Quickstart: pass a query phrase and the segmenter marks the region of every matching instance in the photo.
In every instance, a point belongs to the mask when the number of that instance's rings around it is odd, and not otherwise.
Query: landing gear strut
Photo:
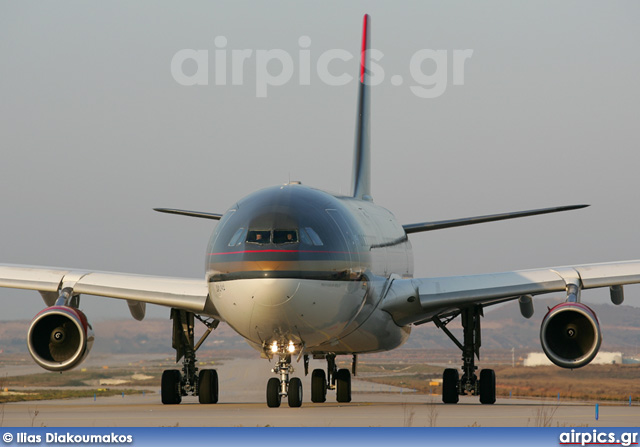
[[[199,402],[203,404],[212,404],[218,401],[218,377],[216,369],[204,369],[199,372],[196,363],[196,352],[211,332],[219,324],[219,320],[205,320],[191,312],[171,308],[171,318],[173,322],[173,347],[176,351],[176,363],[182,359],[182,371],[176,370],[165,370],[162,375],[161,384],[161,396],[163,404],[181,404],[182,396],[193,395],[199,396]],[[207,326],[207,330],[196,345],[194,335],[194,325],[195,317]]]
[[[447,334],[452,341],[462,350],[463,374],[461,380],[457,369],[447,368],[443,374],[443,385],[442,398],[444,403],[457,403],[460,395],[479,395],[481,404],[495,404],[495,372],[489,368],[481,371],[479,381],[476,374],[475,357],[480,358],[479,351],[481,344],[481,328],[480,319],[483,314],[481,306],[477,305],[462,309],[459,314],[461,315],[463,330],[463,343],[461,344],[458,340],[445,326],[457,316],[456,314],[445,321],[435,318],[434,323]]]

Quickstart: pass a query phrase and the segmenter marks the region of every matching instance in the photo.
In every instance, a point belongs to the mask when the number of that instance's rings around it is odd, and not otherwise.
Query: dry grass
[[[497,381],[497,396],[503,396],[528,397],[557,398],[558,392],[562,399],[569,399],[628,402],[629,395],[636,401],[640,395],[640,365],[590,365],[577,370],[565,370],[554,366],[522,367],[495,366]],[[430,381],[441,378],[443,369],[425,365],[413,365],[408,370],[406,364],[393,366],[386,365],[369,365],[368,369],[375,372],[375,376],[363,375],[360,379],[388,385],[410,388],[420,393],[441,393],[441,388],[430,385]]]
[[[553,422],[553,418],[555,414],[558,409],[558,405],[550,406],[542,405],[537,408],[534,415],[534,427],[551,427]]]
[[[627,401],[630,395],[637,399],[640,394],[640,365],[592,365],[576,370],[566,370],[550,366],[512,368],[508,367],[496,368],[497,382],[497,395],[508,396],[510,391],[515,396],[529,396],[555,398],[559,393],[562,399],[598,400],[603,401]]]
[[[430,397],[427,403],[427,422],[428,422],[427,426],[431,427],[435,427],[437,423],[437,419],[439,414],[434,397]]]
[[[94,393],[97,397],[106,397],[108,396],[121,395],[124,391],[125,395],[136,394],[142,394],[144,390],[122,389],[105,389],[101,390],[85,389],[30,389],[26,391],[21,390],[20,394],[0,394],[0,404],[12,402],[18,402],[44,400],[71,399],[93,397]],[[146,392],[152,392],[147,390]]]
[[[27,408],[27,411],[31,420],[31,427],[34,427],[35,421],[39,413],[39,411],[36,406],[34,410],[32,411],[30,407]]]
[[[403,425],[405,427],[412,427],[414,423],[415,411],[412,406],[410,406],[405,403],[404,405],[403,403],[403,414],[404,412]]]
[[[10,402],[94,397],[94,392],[97,397],[120,395],[123,391],[126,395],[143,393],[142,387],[147,387],[155,389],[160,386],[160,378],[163,370],[171,367],[176,368],[172,358],[161,360],[145,360],[124,366],[109,367],[99,367],[76,369],[62,373],[44,372],[40,373],[7,377],[0,377],[0,404]],[[31,365],[31,360],[22,356],[6,356],[8,360],[17,365]],[[222,364],[218,358],[214,359],[209,355],[203,355],[201,365]],[[106,379],[118,379],[118,385],[101,385],[100,382]],[[133,375],[144,376],[151,377],[143,380],[134,380]],[[9,388],[9,393],[3,393],[4,388]]]

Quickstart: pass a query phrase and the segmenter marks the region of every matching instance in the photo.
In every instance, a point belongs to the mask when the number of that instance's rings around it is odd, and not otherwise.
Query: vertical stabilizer
[[[369,101],[369,79],[370,75],[368,51],[370,47],[371,19],[369,15],[365,13],[363,21],[363,32],[360,59],[359,88],[358,97],[356,129],[354,155],[353,172],[352,195],[357,198],[365,200],[372,200],[371,191],[370,135],[369,122]]]

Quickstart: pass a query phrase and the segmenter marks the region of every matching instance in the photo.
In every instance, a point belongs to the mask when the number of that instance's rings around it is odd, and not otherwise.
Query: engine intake
[[[542,348],[549,359],[555,364],[564,368],[579,368],[588,364],[594,359],[598,352],[602,339],[599,324],[595,313],[584,304],[575,302],[566,302],[558,305],[549,310],[542,322],[540,333]]]
[[[65,371],[74,368],[84,360],[90,351],[94,340],[94,334],[92,328],[83,312],[75,308],[64,306],[53,306],[43,310],[33,319],[28,332],[28,349],[35,362],[45,369],[53,371]]]

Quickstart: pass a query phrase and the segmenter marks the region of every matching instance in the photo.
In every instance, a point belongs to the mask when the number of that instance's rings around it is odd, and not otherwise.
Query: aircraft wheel
[[[268,407],[272,408],[276,408],[280,406],[281,402],[280,387],[280,380],[277,378],[270,378],[267,384],[267,389],[266,394]]]
[[[458,390],[459,374],[457,369],[449,368],[444,370],[443,376],[442,395],[442,399],[443,403],[448,404],[453,404],[458,403],[459,399]]]
[[[181,390],[181,373],[177,370],[165,370],[162,375],[161,382],[161,400],[163,404],[180,404],[182,399]]]
[[[218,396],[219,392],[218,385],[218,375],[216,369],[205,369],[200,371],[199,376],[199,402],[202,404],[214,404],[218,402]]]
[[[299,378],[295,377],[290,379],[287,392],[288,400],[289,407],[296,408],[302,406],[303,392],[303,387],[302,382]]]
[[[351,375],[349,369],[339,369],[336,374],[336,378],[337,402],[344,403],[351,402]]]
[[[496,400],[496,385],[495,374],[494,370],[490,369],[483,369],[480,373],[479,392],[480,390],[480,402],[483,404],[494,404]]]
[[[326,401],[327,387],[327,383],[326,378],[325,371],[321,369],[316,369],[312,371],[311,384],[311,398],[312,402],[317,403],[322,403]]]

